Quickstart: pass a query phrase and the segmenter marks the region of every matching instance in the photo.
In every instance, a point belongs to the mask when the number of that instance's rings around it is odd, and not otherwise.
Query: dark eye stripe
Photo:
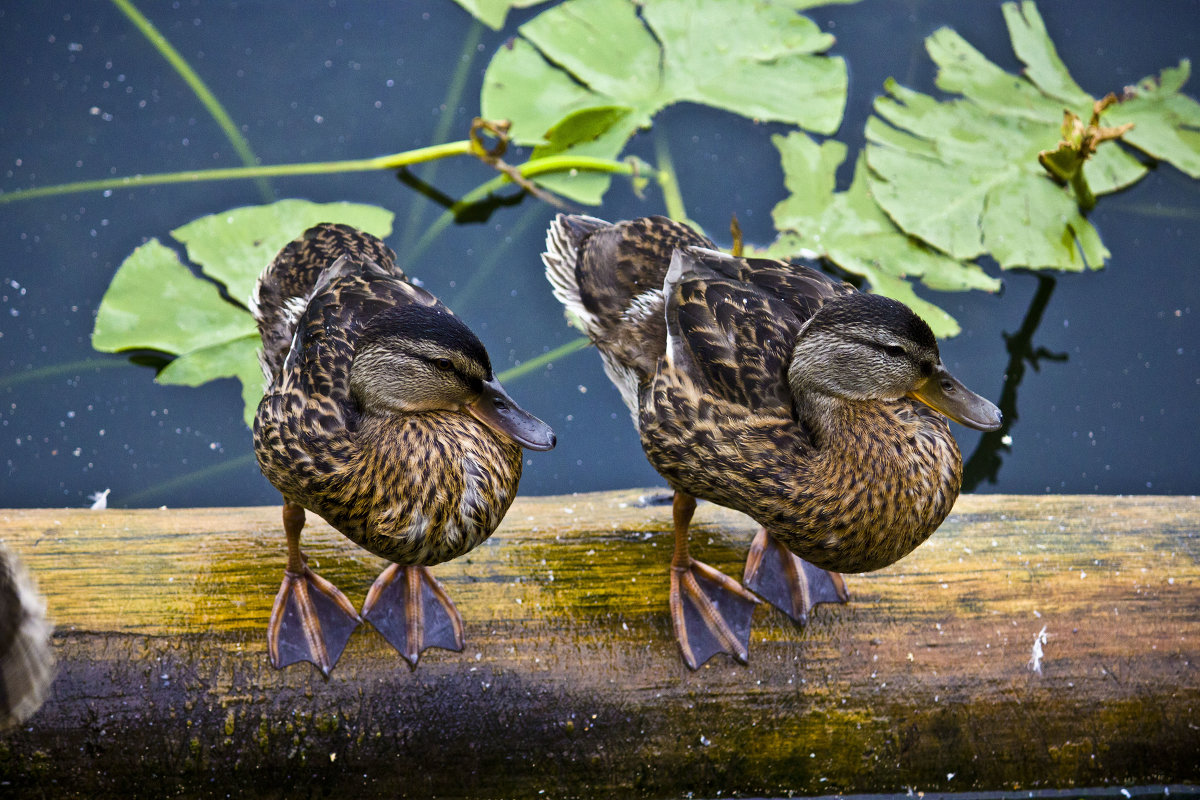
[[[897,357],[907,356],[907,352],[901,347],[897,345],[884,344],[879,342],[863,338],[853,337],[850,340],[854,342],[871,348],[890,356]]]

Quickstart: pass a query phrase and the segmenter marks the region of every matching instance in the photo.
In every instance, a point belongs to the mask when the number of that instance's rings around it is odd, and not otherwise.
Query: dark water
[[[956,429],[978,492],[1192,493],[1200,486],[1200,318],[1200,185],[1165,164],[1130,191],[1102,199],[1092,217],[1113,255],[1105,271],[1083,275],[1006,274],[1001,295],[925,293],[957,316],[966,332],[942,345],[945,362],[969,386],[1005,404],[1012,423],[1010,446]],[[89,339],[97,304],[118,264],[139,244],[197,217],[263,200],[254,182],[243,181],[71,195],[0,206],[0,506],[86,506],[89,493],[109,488],[112,506],[239,505],[277,502],[277,494],[256,471],[233,380],[196,389],[155,385],[151,370],[91,350]],[[224,102],[264,164],[359,158],[428,145],[449,116],[446,140],[462,138],[478,108],[479,85],[489,57],[533,11],[518,12],[503,32],[482,31],[478,46],[463,52],[473,21],[453,3],[407,1],[400,3],[325,3],[281,15],[278,4],[207,2],[146,3],[144,10]],[[0,8],[0,185],[6,190],[118,175],[238,165],[233,149],[187,87],[115,8],[108,3],[42,2]],[[542,276],[538,257],[551,208],[533,201],[499,207],[485,223],[450,228],[413,262],[406,251],[441,212],[389,173],[272,180],[276,196],[375,203],[397,212],[392,239],[402,263],[478,331],[501,370],[574,339]],[[584,350],[509,385],[514,397],[557,429],[559,449],[529,456],[522,491],[540,494],[659,484],[595,353]],[[930,92],[934,73],[921,41],[938,26],[950,24],[1001,66],[1015,69],[998,4],[909,1],[817,9],[810,16],[840,39],[834,50],[850,64],[850,98],[840,138],[856,152],[870,104],[887,76]],[[783,130],[692,105],[667,109],[655,122],[668,133],[688,213],[725,245],[729,215],[736,213],[751,243],[772,239],[771,208],[785,194],[771,135]],[[1083,87],[1097,97],[1200,53],[1200,2],[1043,2],[1040,9],[1063,58]],[[463,159],[416,171],[448,195],[460,195],[491,177],[483,166]],[[620,180],[596,214],[614,219],[664,211],[655,191],[641,200]],[[469,60],[465,92],[446,106],[450,78],[465,58]],[[652,161],[653,143],[642,135],[630,148]]]

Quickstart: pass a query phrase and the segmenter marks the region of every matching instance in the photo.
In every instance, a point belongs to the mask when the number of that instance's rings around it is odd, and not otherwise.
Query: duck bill
[[[999,409],[985,398],[969,390],[940,364],[933,375],[920,386],[908,393],[908,396],[918,400],[951,419],[965,426],[982,431],[992,431],[1001,427],[1002,415]]]
[[[464,408],[474,417],[495,431],[510,438],[526,448],[538,451],[547,451],[555,448],[556,438],[551,428],[542,421],[520,408],[495,378],[483,383],[483,391],[480,397]]]

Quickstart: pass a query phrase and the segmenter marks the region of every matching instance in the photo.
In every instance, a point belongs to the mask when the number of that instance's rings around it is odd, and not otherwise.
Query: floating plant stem
[[[91,191],[138,188],[145,186],[256,178],[331,174],[380,170],[394,170],[410,165],[452,156],[473,154],[471,140],[459,141],[429,146],[399,153],[365,159],[273,165],[149,174],[78,182],[0,193],[0,205],[43,197]],[[638,171],[631,163],[584,156],[552,156],[523,164],[516,168],[525,177],[560,171],[598,171],[635,176]],[[475,190],[481,198],[489,192],[512,181],[508,176],[502,175]]]
[[[624,175],[636,178],[650,177],[662,183],[665,177],[660,171],[650,170],[639,161],[632,159],[621,161],[581,155],[553,155],[525,162],[513,168],[524,178],[533,178],[540,175],[559,172],[590,171]],[[510,176],[502,173],[472,190],[451,206],[429,226],[415,245],[406,252],[406,258],[411,262],[416,261],[420,255],[445,228],[451,224],[471,206],[482,201],[491,194],[514,182]]]
[[[584,348],[590,344],[591,340],[584,335],[568,342],[541,355],[524,362],[519,365],[503,371],[496,376],[501,383],[508,383],[516,380],[536,370],[543,366]]]
[[[172,478],[121,498],[119,503],[123,507],[137,507],[149,498],[167,494],[181,488],[201,482],[232,470],[244,468],[255,464],[255,457],[253,453],[247,453],[240,456],[220,462],[216,464]]]
[[[186,60],[148,19],[136,7],[130,0],[112,0],[113,4],[123,13],[176,71],[194,93],[225,134],[245,165],[251,167],[258,165],[258,160],[247,141],[224,107]],[[264,201],[269,202],[275,199],[273,190],[264,177],[259,177],[257,182]]]
[[[130,363],[125,359],[102,359],[92,358],[49,365],[24,371],[13,372],[0,376],[0,389],[8,388],[19,384],[56,378],[65,375],[75,375],[83,371],[119,367],[127,367]]]
[[[654,128],[654,137],[655,155],[659,176],[659,181],[668,216],[676,221],[688,222],[686,210],[676,176],[667,138],[660,121]]]
[[[468,139],[455,142],[430,146],[394,154],[365,159],[258,166],[137,175],[118,178],[76,182],[16,191],[0,194],[0,204],[49,196],[92,191],[135,188],[156,185],[255,178],[312,175],[375,170],[392,170],[413,164],[451,156],[471,154],[471,144]]]

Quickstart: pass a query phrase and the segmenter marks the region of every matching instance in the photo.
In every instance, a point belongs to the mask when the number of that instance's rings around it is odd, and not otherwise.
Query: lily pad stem
[[[134,188],[155,185],[269,177],[296,176],[379,170],[393,170],[409,165],[446,157],[471,154],[471,142],[467,139],[388,155],[364,159],[230,168],[162,173],[78,182],[0,193],[0,204],[41,197],[89,191]]]

